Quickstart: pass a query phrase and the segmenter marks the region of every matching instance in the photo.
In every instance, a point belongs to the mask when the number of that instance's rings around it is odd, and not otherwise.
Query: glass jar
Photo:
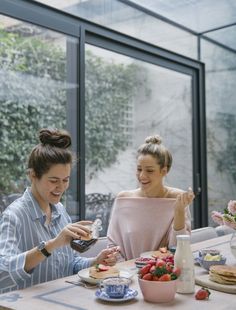
[[[236,231],[234,231],[231,238],[230,243],[230,248],[232,253],[235,258],[236,258]]]
[[[99,237],[99,233],[102,229],[102,222],[100,219],[96,219],[91,225],[87,225],[88,228],[89,226],[91,233],[91,237],[89,240],[77,239],[73,239],[70,244],[71,244],[72,249],[73,249],[81,253],[85,252],[86,251],[93,245],[96,243]]]

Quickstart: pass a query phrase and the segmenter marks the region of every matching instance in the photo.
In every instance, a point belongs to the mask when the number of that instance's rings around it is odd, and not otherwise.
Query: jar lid
[[[190,235],[177,235],[176,238],[182,240],[190,240]]]

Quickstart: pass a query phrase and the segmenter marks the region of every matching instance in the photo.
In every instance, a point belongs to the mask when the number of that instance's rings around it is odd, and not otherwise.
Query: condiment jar
[[[90,237],[87,241],[87,238],[86,240],[82,238],[80,239],[73,239],[70,244],[73,249],[81,253],[87,251],[90,247],[96,243],[99,237],[99,231],[103,230],[102,229],[102,222],[100,219],[96,219],[91,225],[87,225],[85,226],[89,226],[91,232]]]

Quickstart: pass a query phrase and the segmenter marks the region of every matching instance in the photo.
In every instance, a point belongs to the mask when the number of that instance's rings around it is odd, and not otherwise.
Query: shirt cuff
[[[24,268],[25,267],[26,253],[26,252],[19,254],[15,259],[10,262],[10,270],[11,272],[9,273],[12,278],[13,281],[18,285],[22,284],[21,283],[21,281],[26,281],[30,279],[31,279],[31,274],[27,273]]]

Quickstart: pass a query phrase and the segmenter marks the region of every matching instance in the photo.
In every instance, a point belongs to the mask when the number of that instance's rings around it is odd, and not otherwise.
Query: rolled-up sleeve
[[[94,264],[96,258],[87,258],[76,255],[75,255],[73,263],[73,272],[74,274],[81,270],[82,269],[88,268]]]
[[[14,215],[10,213],[4,212],[1,217],[0,222],[1,231],[0,236],[0,275],[3,274],[0,278],[0,289],[5,287],[6,283],[10,283],[14,284],[18,287],[23,288],[25,283],[31,278],[31,274],[27,273],[24,269],[26,256],[26,252],[21,252],[18,247],[21,241],[21,237],[19,233],[19,229],[21,224]]]
[[[175,231],[172,224],[172,228],[170,232],[169,243],[169,247],[174,246],[176,245],[177,241],[176,236],[179,235],[187,234],[191,235],[191,215],[190,210],[188,205],[185,210],[185,227],[182,229],[177,231],[176,229]]]

